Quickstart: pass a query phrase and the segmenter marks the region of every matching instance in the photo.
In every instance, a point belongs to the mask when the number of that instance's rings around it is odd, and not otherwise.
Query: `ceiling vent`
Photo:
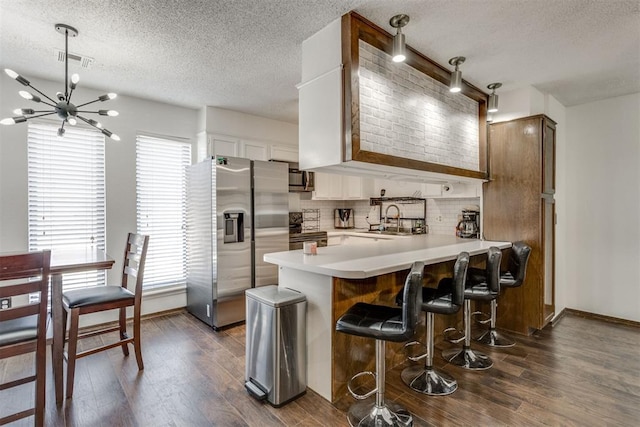
[[[78,65],[84,69],[90,69],[94,62],[94,58],[89,57],[76,54],[70,52],[68,53],[69,63]],[[65,51],[58,49],[54,49],[54,55],[57,62],[64,63],[65,61]]]

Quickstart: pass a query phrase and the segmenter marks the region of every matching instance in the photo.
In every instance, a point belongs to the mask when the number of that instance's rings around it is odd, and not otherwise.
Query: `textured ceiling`
[[[69,40],[69,52],[96,58],[91,70],[79,70],[82,85],[198,109],[210,105],[297,123],[297,84],[300,80],[301,42],[349,10],[354,10],[391,33],[388,18],[399,13],[409,13],[411,20],[404,32],[409,45],[446,67],[449,58],[461,55],[468,59],[461,67],[465,80],[481,88],[492,82],[502,81],[504,91],[531,85],[554,96],[566,107],[614,96],[640,92],[640,0],[424,0],[420,1],[340,0],[69,0],[0,0],[0,68],[10,67],[24,76],[62,81],[65,67],[54,60],[53,48],[64,49],[64,37],[54,30],[54,23],[64,23],[79,29],[79,37]]]

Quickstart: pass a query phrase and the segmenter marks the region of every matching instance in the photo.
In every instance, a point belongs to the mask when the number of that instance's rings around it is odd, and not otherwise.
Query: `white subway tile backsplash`
[[[427,209],[426,222],[429,227],[429,233],[436,234],[455,235],[456,226],[461,219],[461,210],[469,205],[479,205],[479,198],[474,199],[427,199]],[[348,201],[328,201],[300,200],[300,209],[320,209],[320,229],[325,231],[334,229],[334,209],[341,208],[354,208],[354,224],[357,229],[369,229],[369,224],[366,218],[372,208],[368,200]],[[416,205],[401,205],[402,216],[409,217],[420,217],[422,205]],[[388,205],[384,203],[382,214]]]

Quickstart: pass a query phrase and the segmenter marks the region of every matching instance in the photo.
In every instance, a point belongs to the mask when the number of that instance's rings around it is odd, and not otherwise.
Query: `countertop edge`
[[[511,242],[491,241],[485,241],[472,239],[446,245],[379,254],[367,257],[339,260],[332,260],[328,259],[326,263],[321,262],[323,251],[331,251],[331,247],[323,248],[318,248],[318,255],[303,255],[301,250],[284,252],[270,253],[264,255],[264,261],[285,267],[322,275],[347,279],[363,279],[403,270],[410,268],[413,262],[422,261],[427,265],[454,260],[460,252],[467,251],[471,256],[486,253],[490,246],[495,246],[501,249],[511,248]],[[390,264],[390,255],[394,260]]]

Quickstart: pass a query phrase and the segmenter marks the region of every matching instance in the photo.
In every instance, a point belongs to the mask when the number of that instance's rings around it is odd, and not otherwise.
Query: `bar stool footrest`
[[[352,382],[358,378],[365,375],[369,375],[373,377],[374,381],[377,379],[376,373],[369,371],[363,371],[356,374],[348,381],[347,386],[349,392],[355,399],[360,400],[364,400],[375,394],[378,390],[377,385],[375,388],[364,394],[359,394],[354,391],[352,386]]]
[[[465,336],[463,332],[452,327],[448,328],[446,328],[443,332],[443,336],[444,340],[449,342],[455,344],[462,342],[465,338]]]
[[[474,321],[479,324],[487,324],[491,322],[491,316],[484,313],[480,311],[476,311],[472,313],[471,312],[471,316]]]
[[[347,418],[351,427],[384,427],[388,426],[399,427],[408,427],[413,426],[413,417],[405,408],[393,402],[386,402],[382,407],[376,407],[375,398],[370,400],[358,402],[350,407],[347,416]]]
[[[428,356],[428,351],[426,345],[425,345],[418,341],[412,341],[407,343],[403,346],[403,350],[407,359],[416,362],[422,360]],[[418,355],[414,355],[410,354],[410,351],[418,346],[423,348],[424,352]]]

